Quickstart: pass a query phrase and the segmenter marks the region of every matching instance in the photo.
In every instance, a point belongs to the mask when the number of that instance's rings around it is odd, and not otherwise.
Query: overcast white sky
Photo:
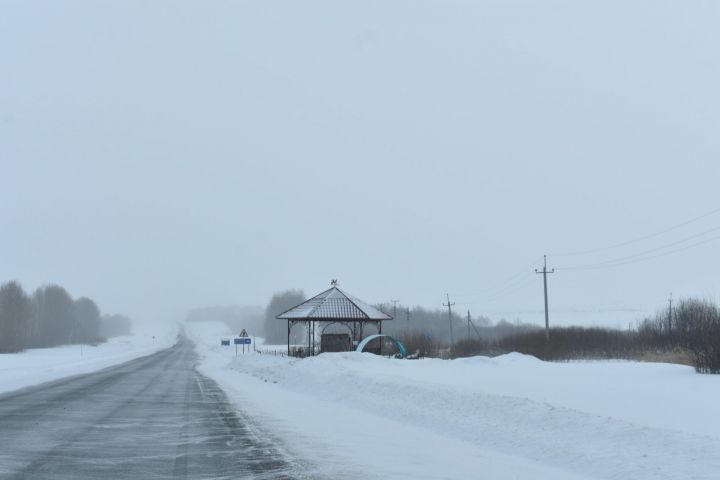
[[[542,316],[542,280],[532,272],[547,254],[590,250],[649,235],[720,207],[720,3],[713,1],[314,1],[0,1],[0,280],[19,279],[28,290],[52,281],[97,300],[103,310],[152,319],[181,317],[187,307],[217,304],[265,304],[272,292],[296,286],[311,294],[326,288],[331,278],[369,303],[392,300],[439,308],[447,291],[463,310],[539,322]],[[654,259],[611,268],[559,271],[550,277],[552,317],[561,323],[626,325],[628,320],[663,305],[668,294],[720,297],[718,240]],[[720,226],[720,212],[661,235],[594,254],[550,258],[551,266],[585,265],[648,251]],[[712,239],[718,230],[692,240]]]

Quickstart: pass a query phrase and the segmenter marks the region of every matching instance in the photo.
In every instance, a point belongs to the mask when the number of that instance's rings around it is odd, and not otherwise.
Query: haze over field
[[[542,281],[533,271],[548,252],[552,268],[591,265],[644,252],[663,256],[625,265],[556,272],[549,280],[553,320],[566,323],[622,325],[662,306],[668,294],[719,297],[717,241],[685,248],[717,236],[718,212],[668,232],[613,249],[567,257],[556,255],[610,246],[658,232],[719,208],[717,181],[720,176],[720,58],[717,2],[574,2],[569,0],[545,2],[230,2],[0,2],[0,263],[3,280],[17,278],[28,290],[52,281],[97,300],[104,310],[125,312],[138,319],[181,319],[188,308],[207,305],[264,305],[275,290],[299,287],[309,294],[322,290],[332,278],[367,301],[439,307],[447,291],[461,309],[488,316],[537,322],[542,318]]]

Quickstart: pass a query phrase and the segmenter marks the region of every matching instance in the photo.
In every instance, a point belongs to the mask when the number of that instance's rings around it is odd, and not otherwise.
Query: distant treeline
[[[407,307],[399,304],[395,309],[380,305],[375,305],[381,310],[391,315],[395,314],[395,318],[391,321],[383,322],[383,333],[399,337],[406,337],[420,335],[443,344],[450,344],[450,323],[452,322],[453,339],[457,342],[474,338],[497,339],[516,333],[528,331],[537,328],[535,326],[518,322],[513,324],[503,319],[494,324],[488,317],[482,316],[471,317],[469,323],[466,316],[461,316],[454,310],[449,318],[447,309],[429,309],[421,307]]]
[[[29,296],[18,282],[10,281],[0,286],[0,353],[9,353],[18,352],[28,348],[41,348],[67,344],[96,344],[104,342],[106,338],[130,333],[131,323],[130,318],[120,315],[101,315],[100,310],[94,301],[86,297],[75,299],[60,285],[49,285],[38,288]]]
[[[235,331],[245,328],[252,335],[263,336],[268,344],[285,344],[287,340],[287,322],[276,319],[277,315],[301,303],[307,299],[303,291],[298,289],[289,289],[274,293],[263,311],[260,307],[217,306],[191,309],[187,315],[187,321],[220,321],[228,325]],[[394,320],[383,322],[383,332],[406,339],[412,339],[411,344],[434,345],[438,348],[449,343],[449,323],[447,310],[416,307],[411,308],[400,305],[395,310],[397,316]],[[494,339],[537,328],[526,324],[512,323],[502,320],[493,325],[487,317],[475,317],[469,325],[467,319],[453,312],[452,319],[456,341],[479,336],[486,339]],[[303,344],[307,343],[307,329],[301,324],[292,328],[290,343]],[[393,310],[381,305],[376,306],[391,315]],[[337,327],[338,331],[346,331],[341,327]],[[368,330],[365,334],[376,333]],[[328,332],[335,331],[331,326]]]
[[[431,357],[440,357],[449,355],[449,347],[451,342],[450,325],[452,321],[453,338],[456,346],[455,356],[462,356],[461,345],[493,345],[505,338],[537,331],[539,327],[519,322],[511,323],[503,319],[494,324],[488,317],[482,316],[473,317],[469,320],[453,311],[450,318],[446,309],[428,309],[420,307],[407,307],[400,305],[393,309],[388,309],[383,305],[376,305],[379,309],[391,315],[395,314],[395,318],[391,321],[383,322],[383,333],[391,335],[397,338],[405,345],[409,352]],[[489,349],[484,349],[483,354],[490,354]]]
[[[425,355],[437,356],[444,346],[448,345],[450,341],[449,327],[450,323],[447,310],[397,305],[395,309],[382,305],[374,305],[381,310],[396,317],[392,320],[383,322],[382,329],[384,333],[402,339],[403,343],[410,346],[410,351],[421,350]],[[453,312],[451,317],[455,342],[471,339],[482,338],[488,340],[495,340],[514,334],[536,330],[535,326],[519,323],[512,323],[502,320],[494,324],[486,317],[473,317],[469,323],[466,318]],[[279,314],[306,300],[303,291],[292,289],[274,293],[265,310],[264,335],[270,344],[284,344],[287,340],[287,323],[274,318]],[[307,344],[307,330],[302,324],[292,328],[291,343]],[[325,332],[346,332],[345,327],[338,325],[330,326]],[[364,335],[376,333],[373,326],[368,325]]]

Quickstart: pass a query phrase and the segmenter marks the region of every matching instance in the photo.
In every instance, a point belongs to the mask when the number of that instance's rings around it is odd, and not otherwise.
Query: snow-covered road
[[[72,377],[0,395],[0,479],[27,480],[168,479],[267,479],[282,480],[314,478],[302,462],[296,462],[283,453],[278,444],[257,428],[252,418],[235,411],[215,382],[195,371],[196,356],[191,342],[181,339],[174,347],[97,372]]]
[[[281,438],[292,439],[288,444],[295,453],[323,467],[329,475],[345,478],[405,478],[582,479],[715,479],[720,468],[720,416],[715,415],[714,401],[720,394],[720,377],[696,375],[691,368],[673,365],[626,362],[548,363],[517,354],[490,359],[481,357],[451,361],[432,360],[400,361],[364,354],[328,354],[301,360],[251,353],[234,360],[234,350],[220,347],[218,337],[229,334],[221,325],[201,324],[190,327],[201,354],[200,371],[216,380],[231,398],[253,412],[262,423]]]
[[[63,378],[70,376],[89,373],[157,352],[170,346],[177,341],[178,326],[158,324],[135,327],[133,334],[111,338],[107,342],[94,346],[68,345],[50,348],[33,349],[13,354],[0,354],[0,393]]]

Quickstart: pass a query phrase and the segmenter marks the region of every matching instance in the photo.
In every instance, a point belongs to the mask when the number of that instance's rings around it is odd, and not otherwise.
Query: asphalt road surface
[[[0,396],[0,479],[94,479],[283,479],[310,478],[307,467],[284,454],[278,446],[232,407],[223,393],[213,381],[197,373],[194,367],[196,358],[191,342],[182,339],[175,347],[98,372],[49,383]]]

